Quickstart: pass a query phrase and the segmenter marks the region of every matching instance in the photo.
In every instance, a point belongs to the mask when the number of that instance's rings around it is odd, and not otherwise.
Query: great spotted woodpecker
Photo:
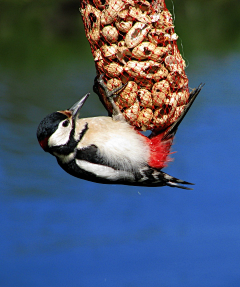
[[[48,152],[56,157],[59,164],[65,171],[74,176],[83,179],[94,182],[108,184],[118,184],[155,187],[160,186],[167,186],[191,189],[181,184],[192,184],[190,183],[173,177],[161,171],[166,165],[174,136],[180,123],[186,114],[199,93],[202,87],[201,85],[196,89],[191,92],[189,102],[185,107],[180,117],[164,132],[157,135],[152,133],[149,137],[144,136],[130,125],[126,121],[113,99],[124,86],[116,89],[110,92],[104,83],[101,75],[95,82],[95,91],[97,86],[103,88],[107,97],[112,105],[113,111],[112,117],[79,118],[79,113],[89,94],[86,95],[69,109],[52,113],[44,118],[39,125],[37,131],[37,137],[40,145],[44,151]]]

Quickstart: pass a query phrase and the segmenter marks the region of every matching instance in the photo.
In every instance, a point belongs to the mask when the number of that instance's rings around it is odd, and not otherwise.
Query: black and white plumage
[[[74,176],[83,179],[99,183],[134,185],[137,186],[169,186],[189,189],[181,184],[192,184],[187,182],[173,177],[161,171],[165,162],[154,163],[153,157],[158,156],[162,157],[161,152],[166,153],[163,158],[167,158],[174,135],[180,122],[190,107],[200,90],[201,86],[192,93],[190,101],[182,115],[177,122],[160,136],[159,145],[161,145],[161,149],[154,149],[152,145],[151,139],[144,136],[127,123],[113,101],[113,95],[119,91],[114,90],[111,94],[106,90],[109,99],[113,106],[113,117],[105,117],[79,118],[79,112],[89,95],[86,95],[70,109],[53,113],[44,118],[39,125],[37,132],[37,138],[42,148],[56,157],[59,164],[65,171]],[[102,80],[100,77],[99,83],[103,86]]]

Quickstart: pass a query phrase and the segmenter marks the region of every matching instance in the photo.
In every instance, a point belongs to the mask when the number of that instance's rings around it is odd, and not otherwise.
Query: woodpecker
[[[96,78],[94,90],[101,88],[104,90],[105,94],[112,106],[113,110],[112,116],[104,116],[88,118],[79,118],[80,110],[90,94],[86,94],[81,100],[76,103],[69,109],[55,112],[45,117],[40,123],[37,130],[37,138],[44,151],[48,152],[57,158],[58,163],[67,173],[78,178],[98,183],[109,184],[117,184],[154,187],[165,186],[176,187],[186,189],[192,189],[183,185],[193,184],[186,181],[175,178],[161,171],[169,160],[170,150],[174,136],[180,123],[186,114],[202,88],[202,84],[191,92],[189,102],[178,119],[166,130],[159,134],[153,133],[148,137],[143,135],[127,122],[114,101],[114,97],[125,87],[125,85],[110,92],[107,88],[103,80],[103,74],[100,77]]]

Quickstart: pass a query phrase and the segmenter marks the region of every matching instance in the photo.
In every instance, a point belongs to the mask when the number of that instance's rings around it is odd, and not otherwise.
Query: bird
[[[80,111],[90,94],[89,92],[84,96],[70,108],[65,110],[54,112],[46,116],[40,123],[37,129],[37,138],[39,143],[43,150],[56,157],[57,161],[61,168],[71,175],[75,177],[93,182],[104,184],[118,184],[134,186],[156,187],[165,186],[175,187],[185,189],[193,189],[184,185],[192,185],[192,183],[174,177],[162,171],[170,160],[169,156],[172,143],[179,125],[187,113],[202,88],[202,84],[191,92],[189,97],[189,101],[176,121],[164,131],[160,132],[154,132],[148,137],[144,135],[127,122],[115,102],[114,99],[126,84],[111,91],[107,87],[103,80],[103,75],[96,77],[94,90],[97,90],[97,86],[103,89],[107,98],[111,104],[113,112],[111,116],[103,116],[84,118],[80,118]]]

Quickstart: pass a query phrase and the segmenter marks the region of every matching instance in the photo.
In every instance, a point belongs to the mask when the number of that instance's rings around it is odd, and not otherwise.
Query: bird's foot
[[[118,94],[127,84],[128,83],[121,85],[121,86],[114,89],[110,91],[107,86],[104,82],[103,78],[104,76],[104,74],[101,74],[97,79],[98,84],[102,87],[104,91],[106,96],[109,100],[110,102],[111,100],[111,99],[115,98]]]
[[[107,86],[104,82],[103,78],[104,76],[104,74],[99,75],[101,76],[95,78],[95,83],[97,82],[99,86],[101,86],[104,91],[105,95],[108,99],[111,104],[113,109],[113,113],[112,115],[114,120],[122,121],[123,119],[125,122],[125,119],[121,112],[119,108],[116,104],[114,100],[115,97],[119,95],[118,94],[127,84],[127,83],[110,91]]]

